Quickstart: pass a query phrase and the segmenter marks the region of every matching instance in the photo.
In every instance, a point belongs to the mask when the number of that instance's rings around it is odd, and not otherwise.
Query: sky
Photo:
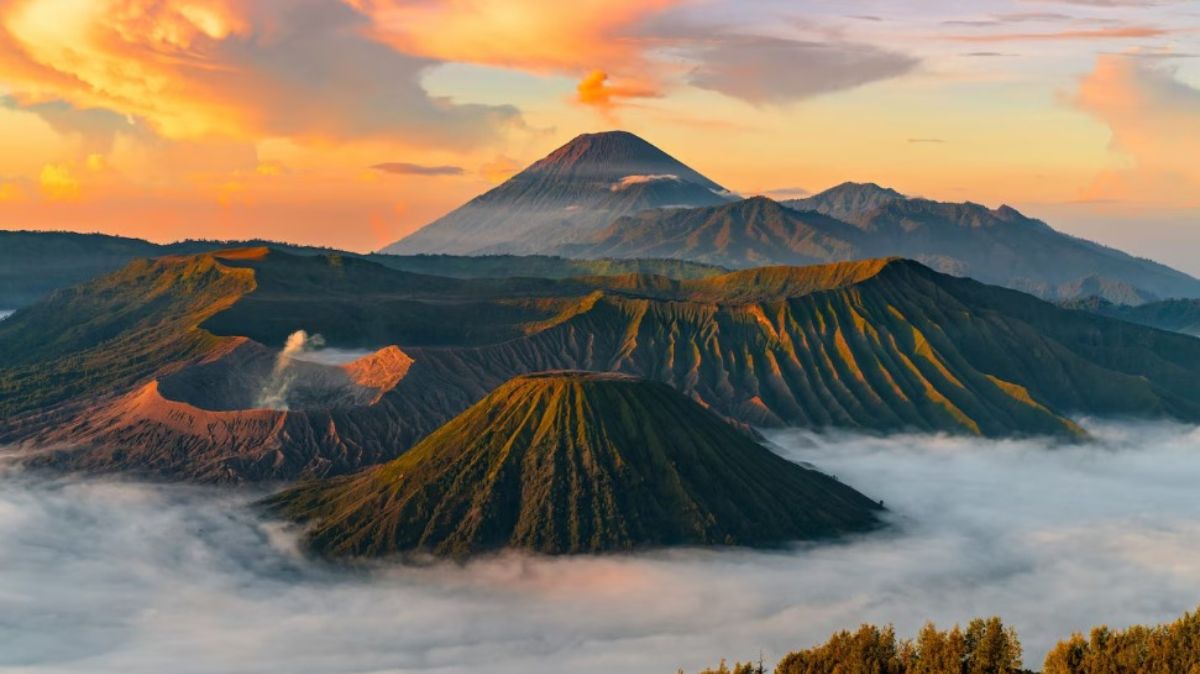
[[[734,192],[790,198],[850,180],[879,182],[911,195],[1016,207],[1059,228],[1200,273],[1200,78],[1200,2],[1187,0],[621,0],[5,0],[0,3],[0,228],[96,231],[154,239],[262,237],[366,251],[392,243],[581,133],[616,128],[634,131]]]

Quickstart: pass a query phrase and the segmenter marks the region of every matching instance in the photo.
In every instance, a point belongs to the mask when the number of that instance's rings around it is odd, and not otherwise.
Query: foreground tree
[[[1062,641],[1048,654],[1044,664],[1044,674],[1200,674],[1200,610],[1184,615],[1173,623],[1153,627],[1137,626],[1115,631],[1105,626],[1094,628],[1087,639],[1077,633]]]
[[[974,619],[964,633],[958,626],[946,631],[939,630],[930,622],[918,634],[916,641],[898,641],[893,628],[864,625],[855,633],[838,632],[824,645],[786,655],[775,670],[777,674],[1006,674],[1021,671],[1021,646],[1014,629],[1004,627],[1000,618]]]

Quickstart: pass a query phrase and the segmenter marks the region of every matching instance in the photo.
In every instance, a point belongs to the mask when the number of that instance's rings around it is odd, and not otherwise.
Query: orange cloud
[[[47,199],[57,201],[73,201],[79,199],[81,192],[81,184],[66,164],[47,164],[42,169],[39,178],[39,183],[42,193]]]
[[[24,192],[19,185],[12,183],[0,183],[0,203],[18,202],[24,199]]]
[[[1200,91],[1177,79],[1172,70],[1137,56],[1103,55],[1098,58],[1094,70],[1082,80],[1074,99],[1075,105],[1105,123],[1112,132],[1112,148],[1124,156],[1129,166],[1109,170],[1099,175],[1083,196],[1087,199],[1110,199],[1160,202],[1166,204],[1190,206],[1200,205],[1200,164],[1195,159],[1200,156]]]
[[[634,83],[610,84],[608,74],[601,70],[593,70],[581,80],[577,86],[577,99],[580,103],[597,107],[603,110],[610,111],[622,99],[653,97],[659,95],[657,91],[651,87]]]
[[[504,156],[497,156],[496,158],[482,165],[480,169],[481,175],[487,180],[492,183],[497,184],[506,180],[521,169],[521,165],[514,159]]]
[[[19,105],[31,108],[69,104],[71,111],[109,111],[115,119],[144,120],[157,134],[171,139],[221,137],[255,140],[266,136],[327,140],[400,134],[423,143],[467,145],[489,137],[499,127],[518,120],[517,110],[506,106],[461,105],[426,94],[419,81],[430,61],[400,53],[370,37],[371,20],[348,5],[327,0],[294,0],[278,3],[252,3],[233,0],[12,0],[0,6],[0,77]],[[71,118],[58,107],[42,113]]]
[[[279,176],[288,172],[288,168],[281,162],[275,161],[260,161],[256,166],[255,171],[258,175],[265,176]]]
[[[406,52],[442,60],[511,67],[542,72],[583,73],[597,62],[624,69],[642,61],[645,44],[632,35],[630,29],[639,22],[675,4],[681,0],[448,0],[422,2],[400,0],[350,0],[353,4],[373,17],[380,37]]]

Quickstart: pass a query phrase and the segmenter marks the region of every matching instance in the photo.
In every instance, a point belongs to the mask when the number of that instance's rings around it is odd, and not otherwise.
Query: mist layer
[[[862,622],[894,622],[901,633],[913,633],[927,618],[945,624],[998,613],[1020,631],[1032,667],[1058,638],[1100,622],[1115,625],[1168,620],[1200,603],[1200,430],[1171,424],[1089,424],[1095,444],[1053,447],[1037,441],[987,441],[929,436],[874,438],[783,432],[770,435],[777,452],[814,465],[887,504],[894,526],[887,532],[837,544],[775,552],[679,550],[638,555],[548,559],[509,555],[459,565],[373,566],[351,571],[311,563],[296,551],[294,533],[261,521],[245,506],[259,494],[90,480],[50,479],[8,471],[0,482],[0,671],[71,672],[666,672],[714,664],[719,657],[773,659]]]

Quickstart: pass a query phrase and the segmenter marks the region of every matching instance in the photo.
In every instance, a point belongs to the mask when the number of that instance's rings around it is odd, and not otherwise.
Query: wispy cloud
[[[406,175],[431,176],[455,176],[462,175],[466,172],[462,167],[450,165],[426,165],[404,162],[383,162],[371,166],[370,168],[384,173]]]
[[[944,38],[951,41],[980,43],[997,42],[1024,41],[1096,40],[1104,40],[1160,37],[1170,34],[1171,30],[1147,26],[1117,26],[1089,29],[1079,29],[1048,32],[1019,32],[948,35]]]
[[[812,41],[741,35],[716,35],[711,40],[711,45],[698,50],[694,57],[700,62],[688,77],[691,85],[715,91],[756,104],[791,102],[901,76],[913,70],[920,63],[916,57],[870,45],[844,41]]]

